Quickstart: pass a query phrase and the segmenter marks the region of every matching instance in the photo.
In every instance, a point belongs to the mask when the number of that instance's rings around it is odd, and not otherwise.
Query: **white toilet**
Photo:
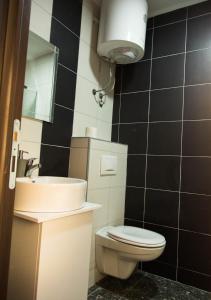
[[[109,275],[122,279],[128,279],[136,267],[139,261],[151,261],[159,257],[163,253],[166,243],[165,238],[161,235],[152,231],[140,228],[129,226],[109,226],[103,228],[96,232],[96,261],[99,272]]]

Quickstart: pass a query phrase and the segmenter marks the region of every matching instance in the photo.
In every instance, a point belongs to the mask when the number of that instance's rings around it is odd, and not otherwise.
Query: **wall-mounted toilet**
[[[165,238],[161,235],[157,233],[145,229],[128,226],[109,226],[103,228],[96,232],[96,261],[98,269],[101,273],[113,276],[118,278],[125,279],[129,278],[132,273],[136,267],[139,261],[151,261],[159,257],[163,253],[166,243]]]

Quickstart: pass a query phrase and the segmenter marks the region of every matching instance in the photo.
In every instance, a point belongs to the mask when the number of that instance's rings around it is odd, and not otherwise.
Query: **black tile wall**
[[[113,137],[116,141],[120,141],[129,144],[127,180],[127,191],[125,213],[125,224],[149,229],[164,235],[168,244],[162,256],[155,261],[141,264],[144,270],[202,288],[211,291],[211,184],[211,87],[211,0],[205,2],[158,16],[149,20],[146,39],[146,51],[143,60],[135,64],[121,67],[116,75],[117,83],[118,99],[115,104],[114,114]]]
[[[149,120],[152,121],[171,121],[182,120],[182,116],[183,96],[183,88],[175,88],[173,89],[172,88],[168,89],[156,90],[151,92],[150,107],[150,113]]]
[[[154,190],[147,190],[145,208],[145,221],[149,223],[159,224],[163,225],[177,228],[178,226],[178,219],[179,197],[179,193],[177,192],[173,192]]]
[[[144,124],[123,124],[120,126],[119,133],[119,139],[120,143],[124,144],[127,143],[128,145],[128,153],[131,154],[144,154],[146,153],[147,139],[147,125],[146,123]]]
[[[186,23],[186,21],[182,21],[184,22],[175,23],[168,26],[158,27],[154,29],[154,42],[153,53],[153,57],[159,57],[167,55],[179,53],[184,52],[185,48]],[[176,40],[175,36],[177,36]]]
[[[148,121],[148,116],[149,96],[149,92],[137,92],[139,93],[126,94],[122,94],[121,97],[121,123],[146,122]],[[134,107],[136,107],[135,111]]]
[[[74,111],[75,93],[77,73],[78,55],[79,48],[82,4],[82,0],[72,0],[68,1],[64,0],[53,0],[53,6],[50,41],[59,48],[59,60],[57,76],[54,110],[54,119],[52,123],[43,122],[42,141],[40,159],[42,166],[40,173],[41,175],[56,176],[68,176],[70,144],[72,133],[73,115]]]
[[[152,89],[159,89],[173,87],[181,86],[183,85],[184,77],[184,61],[185,55],[183,54],[177,54],[179,55],[175,55],[156,59],[152,60],[152,74],[151,78],[152,82]]]

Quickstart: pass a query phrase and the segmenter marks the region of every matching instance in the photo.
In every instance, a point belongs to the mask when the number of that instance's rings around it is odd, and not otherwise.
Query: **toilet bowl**
[[[96,232],[96,237],[95,241],[96,247],[96,262],[98,270],[102,273],[116,277],[122,279],[128,279],[136,267],[139,261],[151,261],[159,257],[163,253],[166,243],[165,238],[161,235],[152,231],[140,228],[129,226],[109,226],[103,228]]]

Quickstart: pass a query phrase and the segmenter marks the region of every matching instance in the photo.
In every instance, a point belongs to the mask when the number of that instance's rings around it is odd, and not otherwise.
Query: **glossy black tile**
[[[187,43],[187,51],[194,50],[202,49],[203,48],[207,48],[211,47],[211,34],[210,30],[211,24],[211,14],[209,14],[196,18],[190,19],[188,20]]]
[[[185,231],[181,231],[180,229],[179,250],[179,266],[182,268],[210,275],[211,273],[211,260],[210,256],[211,242],[211,236]]]
[[[144,59],[149,59],[151,58],[152,48],[152,34],[153,30],[151,29],[149,30],[147,30],[146,34],[145,49],[145,53],[143,59],[142,57],[142,61]]]
[[[149,18],[147,21],[147,29],[149,29],[153,28],[153,18]]]
[[[53,3],[53,17],[55,17],[77,35],[80,35],[81,19],[82,5],[82,1],[80,0],[54,0]]]
[[[76,78],[76,74],[75,74],[64,67],[60,65],[58,65],[57,77],[56,86],[55,103],[62,105],[69,108],[74,109],[75,98]]]
[[[210,219],[211,205],[211,196],[207,196],[190,194],[186,194],[182,193],[181,195],[180,206],[180,228],[196,232],[210,234],[211,236],[211,223]]]
[[[152,89],[157,89],[181,86],[183,85],[184,75],[184,54],[177,54],[179,55],[168,56],[170,57],[165,57],[157,59],[154,59],[152,65]]]
[[[172,265],[167,264],[159,262],[160,261],[156,260],[154,261],[143,263],[143,271],[144,271],[158,275],[169,279],[176,280],[176,267]]]
[[[114,142],[119,142],[119,137],[118,139],[119,133],[119,124],[114,124],[116,125],[112,125],[112,132],[111,141]]]
[[[137,227],[142,228],[143,228],[143,223],[144,222],[135,220],[129,219],[125,219],[124,221],[124,225],[129,226]]]
[[[43,122],[42,139],[42,143],[45,144],[64,146],[69,147],[71,139],[72,131],[73,115],[73,111],[59,106],[55,105],[54,116],[54,122],[52,123]]]
[[[78,57],[79,45],[79,38],[77,37],[70,31],[60,23],[54,19],[52,19],[51,30],[51,34],[50,41],[59,48],[59,62],[62,64],[75,72],[77,72]]]
[[[158,191],[154,190],[147,190],[146,198],[145,203],[145,217],[144,221],[150,223],[164,225],[172,227],[178,227],[178,213],[179,197],[179,193],[175,192]]]
[[[169,121],[180,120],[182,119],[182,115],[183,93],[183,89],[181,88],[175,88],[171,89],[166,89],[162,90],[154,91],[151,92],[150,106],[150,121]]]
[[[175,23],[173,24],[160,27],[154,29],[154,34],[153,53],[153,57],[159,57],[168,55],[172,54],[181,53],[185,51],[185,47],[186,27],[186,21],[182,21],[184,22]],[[177,38],[174,37],[176,36]]]
[[[209,275],[202,274],[180,268],[178,270],[178,281],[190,286],[194,286],[202,290],[205,290],[211,292],[211,276]],[[210,297],[209,295],[208,297]],[[204,297],[203,298],[204,300]]]
[[[185,20],[187,16],[187,8],[183,8],[165,14],[159,15],[154,18],[154,26],[158,26],[167,24],[176,22],[181,20]]]
[[[182,126],[181,122],[163,122],[159,123],[150,123],[149,128],[149,143],[148,152],[149,154],[162,155],[180,155],[181,151],[181,130]]]
[[[128,153],[131,154],[144,154],[146,153],[147,139],[147,125],[146,123],[144,124],[121,124],[120,126],[119,135],[119,139],[120,143],[129,145],[128,146]]]
[[[139,188],[127,187],[126,192],[125,211],[125,218],[138,220],[143,221],[144,200],[144,190],[143,188]]]
[[[211,50],[209,49],[205,49],[207,50],[203,50],[191,52],[187,53],[186,64],[186,77],[185,84],[187,85],[191,85],[207,83],[211,83]]]
[[[188,122],[184,122],[183,129],[183,155],[186,156],[211,156],[211,141],[210,137],[211,127],[211,121],[199,121],[195,122],[187,121]]]
[[[176,191],[179,189],[179,185],[180,165],[180,159],[179,157],[157,156],[148,156],[147,182],[147,188],[151,188]]]
[[[114,94],[119,94],[121,92],[122,78],[122,67],[121,65],[117,65],[116,67],[115,78],[115,83]]]
[[[115,124],[120,122],[120,95],[114,95],[113,108],[113,115],[112,124]]]
[[[55,176],[68,177],[69,159],[70,150],[67,148],[58,147],[45,145],[41,145],[40,163],[42,164],[42,168],[40,170],[40,176]]]
[[[211,93],[211,85],[198,85],[200,86],[195,86],[185,87],[184,102],[184,120],[194,120],[207,119],[211,119],[211,101],[210,97]]]
[[[128,156],[127,167],[127,185],[129,186],[144,187],[145,185],[145,174],[146,156],[144,155],[130,155]]]
[[[181,190],[184,192],[196,193],[201,194],[206,194],[211,195],[211,187],[210,183],[211,173],[211,158],[201,157],[194,157],[192,158],[188,157],[183,157],[182,162],[182,173]]]
[[[210,1],[206,1],[201,3],[188,7],[188,16],[189,18],[199,16],[204,14],[209,13],[211,12],[211,3]]]
[[[175,265],[177,260],[177,244],[178,234],[176,229],[162,226],[145,223],[145,228],[153,231],[159,233],[165,237],[166,241],[166,247],[164,250],[163,254],[159,257],[159,261],[165,263],[172,265]]]
[[[145,122],[149,121],[148,120],[148,116],[149,96],[149,92],[140,92],[138,93],[126,94],[122,94],[121,97],[121,112],[120,119],[121,123]]]
[[[122,88],[122,92],[129,92],[142,91],[149,90],[150,80],[150,61],[144,61],[134,64],[130,64],[123,67]]]

